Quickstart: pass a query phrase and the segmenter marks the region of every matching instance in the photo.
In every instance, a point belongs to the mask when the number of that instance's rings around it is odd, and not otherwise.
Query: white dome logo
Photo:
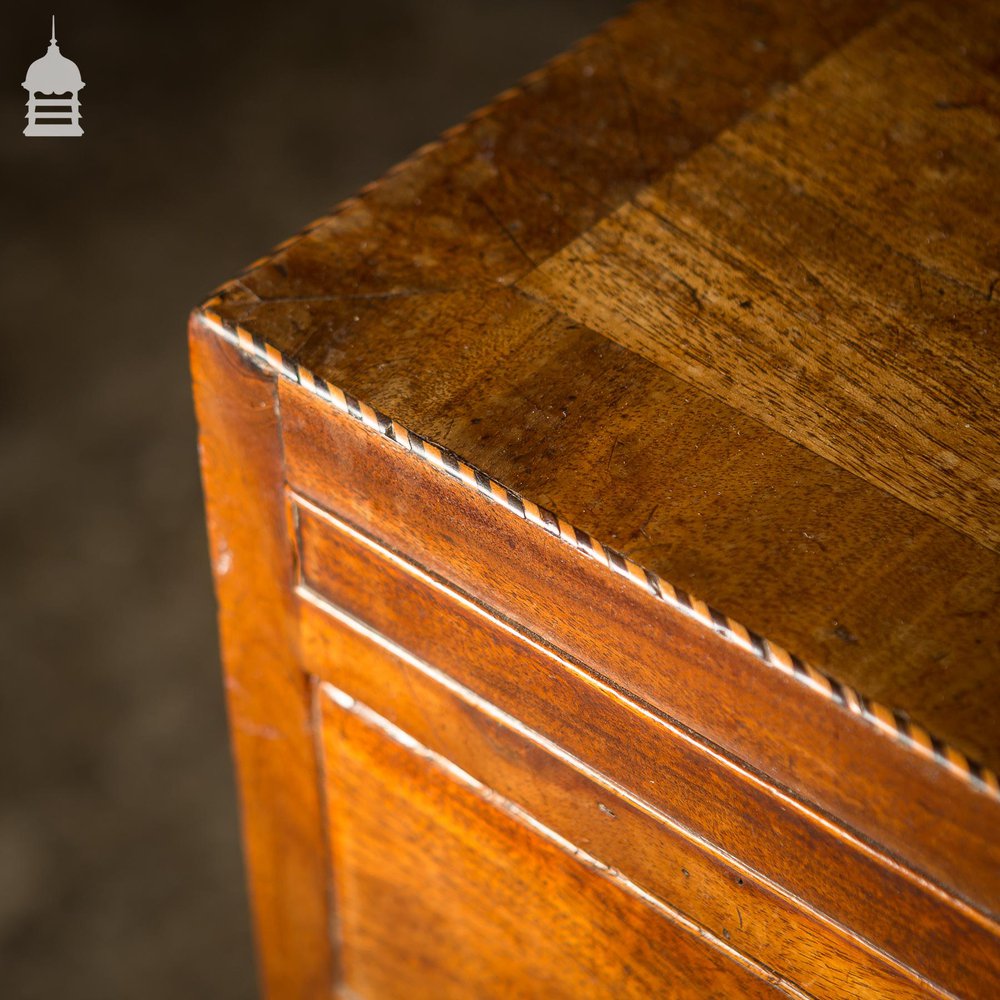
[[[26,136],[81,136],[79,91],[85,86],[78,67],[75,63],[61,55],[55,33],[55,19],[53,15],[52,22],[52,35],[46,55],[31,64],[22,85],[28,91]]]

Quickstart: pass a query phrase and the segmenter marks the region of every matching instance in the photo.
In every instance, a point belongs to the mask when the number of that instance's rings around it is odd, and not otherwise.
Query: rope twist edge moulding
[[[888,708],[808,664],[795,655],[635,563],[625,555],[610,548],[545,508],[515,493],[449,451],[403,427],[398,422],[315,375],[242,327],[226,325],[214,308],[221,300],[217,294],[195,311],[195,316],[233,346],[361,423],[523,519],[547,531],[612,572],[643,588],[645,592],[755,655],[760,660],[790,676],[919,753],[967,780],[975,789],[1000,800],[1000,784],[997,774],[935,737],[901,711]]]

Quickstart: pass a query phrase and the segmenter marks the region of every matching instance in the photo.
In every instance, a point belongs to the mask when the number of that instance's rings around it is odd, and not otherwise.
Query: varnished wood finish
[[[643,2],[228,283],[193,318],[192,346],[212,547],[264,986],[270,997],[648,996],[983,997],[1000,994],[1000,555],[996,294],[1000,20],[992,3],[741,3]]]
[[[428,459],[404,452],[394,442],[371,435],[360,420],[334,411],[312,392],[286,382],[280,384],[287,476],[296,491],[353,524],[368,525],[371,533],[574,660],[580,662],[830,812],[989,911],[1000,908],[1000,846],[994,833],[1000,824],[1000,799],[988,790],[970,792],[968,775],[916,750],[893,729],[891,737],[868,716],[852,712],[827,689],[775,663],[765,668],[754,654],[684,611],[677,609],[534,524],[512,514],[503,502],[473,491],[453,474],[443,477]]]
[[[1000,383],[993,286],[1000,276],[995,237],[1000,208],[1000,82],[955,55],[964,35],[917,5],[888,18],[827,59],[798,84],[763,106],[536,269],[521,285],[575,319],[988,547],[1000,549]]]
[[[335,683],[568,838],[583,837],[603,861],[773,968],[782,968],[813,995],[842,996],[849,983],[864,984],[877,996],[923,995],[920,978],[885,968],[881,951],[871,955],[851,933],[838,935],[836,927],[864,927],[864,937],[933,981],[965,985],[1000,982],[999,938],[973,916],[862,843],[842,834],[774,788],[551,651],[519,634],[495,614],[377,546],[343,523],[295,503],[301,542],[304,652],[309,669]],[[963,969],[956,972],[949,940],[965,941]],[[806,905],[788,905],[774,886],[790,891]],[[414,623],[434,622],[435,631]]]
[[[552,754],[550,745],[533,733],[529,739],[502,713],[486,708],[481,714],[468,708],[483,705],[467,691],[436,683],[433,669],[391,651],[356,626],[333,628],[323,609],[305,612],[312,641],[310,662],[322,670],[332,661],[349,664],[346,680],[351,689],[366,694],[388,720],[544,824],[558,836],[586,847],[588,852],[654,900],[694,919],[713,937],[712,947],[729,942],[742,953],[758,958],[763,966],[779,967],[815,997],[840,997],[854,989],[869,996],[922,997],[941,995],[927,981],[815,913],[799,907],[767,880],[670,824],[663,815],[636,801],[604,776],[590,773],[572,758]]]
[[[310,684],[299,665],[285,509],[282,497],[282,452],[277,420],[275,378],[193,321],[189,337],[212,560],[220,609],[219,619],[233,750],[236,758],[262,984],[270,997],[322,996],[334,977],[326,890],[328,868],[322,842],[323,828],[312,735]]]
[[[988,244],[933,230],[930,250],[911,256],[918,223],[893,214],[871,190],[840,202],[822,170],[831,159],[851,176],[866,127],[873,138],[865,163],[899,178],[895,200],[928,157],[938,166],[919,175],[922,204],[935,192],[941,202],[925,226],[949,212],[948,191],[993,218],[995,186],[982,181],[991,154],[991,103],[1000,44],[989,3],[905,9],[880,20],[880,5],[692,3],[641,6],[546,71],[225,287],[212,307],[226,324],[241,324],[303,366],[485,470],[511,488],[875,699],[905,712],[943,739],[996,769],[1000,764],[1000,557],[990,547],[990,462],[995,462],[989,383],[996,326]],[[663,271],[662,292],[677,316],[698,315],[687,337],[719,318],[667,371],[608,338],[626,339],[628,307],[655,272],[623,285],[613,324],[600,279],[588,301],[565,289],[565,262],[633,216],[658,227],[650,261],[674,246],[665,223],[645,208],[677,184],[676,212],[697,197],[706,221],[770,254],[768,285],[735,294],[730,267],[699,278],[713,283],[699,314],[684,284]],[[810,136],[844,113],[823,104],[824,81],[839,72],[837,97],[854,80],[898,80],[908,62],[915,75],[931,72],[931,83],[902,88],[898,133],[886,135],[885,112],[858,92],[854,132],[838,128],[808,184],[791,176],[804,133],[768,190],[767,143],[787,142],[788,127],[766,119],[787,106],[815,119]],[[744,331],[743,374],[705,355],[706,338],[723,336],[734,309]],[[787,329],[789,309],[810,336],[751,349],[768,316]],[[953,278],[961,246],[986,247],[973,281]],[[745,219],[771,194],[762,222],[787,231],[785,249]],[[737,166],[750,203],[741,217],[724,190]],[[832,410],[817,415],[809,394],[819,379]],[[831,334],[864,320],[863,333],[840,344]],[[770,296],[779,274],[797,298]],[[948,273],[933,271],[933,252],[953,260]],[[686,38],[683,60],[663,39]],[[603,263],[611,275],[624,258],[617,250]],[[889,469],[893,445],[911,456]],[[956,161],[945,179],[938,156]],[[871,214],[867,231],[855,219],[860,210]],[[646,167],[635,173],[640,138]],[[793,228],[775,219],[798,211]]]
[[[708,948],[682,917],[653,906],[618,877],[518,815],[503,800],[361,706],[321,693],[330,801],[352,804],[349,822],[331,811],[332,856],[343,874],[338,885],[346,986],[352,995],[427,998],[538,996],[571,998],[596,994],[639,998],[661,994],[666,984],[676,998],[719,996],[762,997],[783,993],[769,985],[767,971],[736,960],[720,943]]]

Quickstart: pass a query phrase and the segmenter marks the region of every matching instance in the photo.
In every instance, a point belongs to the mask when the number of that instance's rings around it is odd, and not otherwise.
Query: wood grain
[[[880,997],[930,989],[921,976],[891,968],[883,952],[934,981],[969,995],[1000,984],[1000,935],[940,893],[812,810],[804,809],[750,771],[731,762],[553,652],[520,635],[492,613],[379,548],[339,522],[300,508],[303,650],[309,669],[361,700],[570,839],[585,838],[589,851],[767,966],[779,969],[812,994],[842,995],[848,980]],[[745,903],[733,886],[761,885],[760,924],[752,929],[735,911]],[[864,927],[863,938],[884,951],[873,953],[840,929]],[[592,828],[605,817],[595,802],[608,806],[621,823]],[[705,878],[695,894],[683,872],[697,869]],[[951,941],[963,941],[963,966],[956,971]],[[780,886],[793,900],[770,897],[768,887]]]
[[[435,756],[366,707],[324,685],[321,695],[332,852],[339,865],[338,896],[346,987],[367,1000],[404,996],[416,998],[601,997],[762,997],[785,993],[764,979],[766,971],[737,961],[723,942],[713,946],[696,930],[632,891],[625,880],[545,835],[498,797]]]
[[[581,664],[818,806],[989,913],[1000,914],[1000,860],[994,833],[1000,820],[1000,798],[971,790],[967,782],[873,725],[791,674],[762,664],[756,657],[561,541],[316,398],[301,386],[279,383],[288,481],[295,491],[377,538],[559,651],[566,659]]]
[[[1000,19],[991,0],[819,3],[646,0],[276,249],[212,296],[192,321],[192,355],[222,639],[264,989],[270,997],[510,996],[994,996],[1000,989],[1000,757],[1000,436],[997,333]]]
[[[337,678],[351,695],[565,839],[584,846],[590,855],[762,966],[781,969],[784,976],[814,997],[834,1000],[850,992],[874,998],[923,998],[945,996],[929,983],[816,913],[804,908],[782,890],[723,853],[679,832],[663,815],[623,793],[601,776],[592,776],[579,761],[532,740],[523,727],[456,688],[436,682],[433,671],[407,655],[395,656],[390,648],[318,610],[306,610],[310,661],[321,674]]]
[[[791,81],[890,5],[883,2],[850,2],[806,8],[791,0],[734,5],[722,0],[641,3],[535,73],[435,142],[292,239],[279,255],[263,259],[223,293],[226,315],[253,320],[266,340],[273,322],[283,333],[272,342],[309,360],[336,353],[342,342],[410,298],[461,288],[472,307],[481,288],[511,283],[768,96],[769,89]],[[322,307],[337,318],[317,324],[312,307]]]
[[[879,24],[813,70],[803,81],[703,149],[530,274],[521,284],[572,317],[992,549],[1000,546],[1000,321],[992,290],[1000,275],[996,228],[1000,213],[1000,83],[953,54],[959,40],[925,9],[915,6]],[[981,96],[962,110],[948,110],[970,92]]]
[[[230,329],[240,324],[288,358],[466,459],[506,485],[873,699],[900,711],[967,755],[1000,769],[1000,556],[982,545],[994,532],[995,327],[988,234],[993,189],[985,186],[998,42],[988,3],[932,4],[881,20],[894,5],[691,3],[641,5],[347,203],[223,289],[210,308]],[[706,256],[731,288],[702,309],[724,324],[684,329],[700,360],[675,352],[655,363],[607,338],[640,335],[621,318],[654,290],[670,313],[641,350],[648,355],[694,304],[678,282],[614,269],[643,248],[610,246],[619,219],[636,217],[634,236],[649,232],[654,260],[682,244],[663,237],[670,211],[711,232],[671,268],[694,267]],[[767,294],[744,298],[741,267],[755,267]],[[920,245],[947,223],[949,191],[963,231]],[[583,278],[576,292],[560,277],[568,247]],[[852,167],[869,137],[871,173],[853,184]],[[787,328],[796,309],[802,334],[781,342],[768,331]],[[741,347],[723,334],[735,311]]]
[[[262,371],[194,319],[190,331],[191,359],[200,433],[199,443],[216,591],[232,744],[236,763],[261,985],[267,997],[311,1000],[332,995],[334,972],[327,893],[328,872],[311,722],[311,697],[307,679],[299,664],[295,608],[291,585],[291,563],[282,493],[282,467],[273,375]]]

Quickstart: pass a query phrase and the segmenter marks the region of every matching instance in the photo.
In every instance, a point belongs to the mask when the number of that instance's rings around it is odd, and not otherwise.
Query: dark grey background
[[[4,5],[0,52],[0,678],[0,992],[5,998],[247,997],[255,990],[199,492],[184,337],[185,313],[217,283],[622,7],[611,0],[366,0],[357,4],[232,6],[87,3],[55,9],[60,47],[82,70],[83,139],[23,138],[24,70],[47,48],[50,8],[31,2]]]

